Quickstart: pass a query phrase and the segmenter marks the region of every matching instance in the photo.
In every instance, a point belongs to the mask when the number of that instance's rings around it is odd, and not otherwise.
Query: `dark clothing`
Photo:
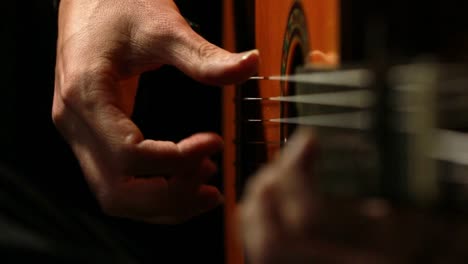
[[[138,263],[137,259],[129,249],[125,247],[125,243],[121,237],[102,222],[88,212],[69,208],[65,204],[50,200],[30,183],[28,179],[19,174],[8,169],[4,165],[0,165],[0,230],[2,230],[0,238],[0,250],[2,257],[2,263],[23,263],[37,261],[48,263]]]
[[[54,83],[55,52],[57,32],[57,13],[50,1],[34,0],[29,3],[16,4],[13,0],[1,5],[6,7],[2,12],[2,40],[0,44],[3,52],[3,63],[0,103],[1,128],[0,133],[0,248],[2,255],[16,263],[22,260],[44,260],[48,263],[133,263],[129,260],[141,263],[182,262],[222,263],[224,259],[223,232],[223,211],[221,207],[180,226],[151,225],[107,216],[102,213],[82,174],[78,163],[73,154],[52,123],[51,113]],[[160,71],[147,73],[142,78],[137,98],[133,119],[141,128],[146,137],[177,141],[198,131],[211,131],[220,132],[221,92],[218,87],[208,87],[195,82],[172,67],[163,67]],[[211,42],[220,45],[221,35],[221,12],[221,1],[176,1],[184,16],[200,25],[200,33]],[[221,186],[221,175],[215,175],[213,184]]]

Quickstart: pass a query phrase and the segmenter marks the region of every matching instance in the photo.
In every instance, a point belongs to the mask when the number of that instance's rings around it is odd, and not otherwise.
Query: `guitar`
[[[245,262],[235,229],[236,207],[246,181],[260,166],[275,156],[298,126],[305,122],[317,124],[317,118],[298,121],[293,117],[321,113],[351,113],[334,120],[333,129],[322,129],[322,140],[329,145],[330,157],[339,152],[348,162],[334,160],[335,164],[340,164],[341,171],[328,171],[336,168],[324,168],[331,175],[350,174],[323,184],[332,192],[339,181],[339,192],[343,192],[343,186],[352,192],[369,195],[380,194],[395,201],[424,203],[444,200],[452,189],[439,193],[440,168],[449,163],[453,166],[467,166],[464,161],[446,158],[452,154],[439,152],[437,157],[427,158],[429,147],[435,142],[450,141],[450,148],[454,148],[454,142],[467,140],[465,135],[457,133],[467,128],[468,119],[446,119],[443,124],[438,124],[434,117],[451,115],[436,106],[445,104],[443,99],[466,95],[461,89],[440,90],[448,75],[446,69],[453,69],[436,64],[427,68],[425,63],[408,66],[407,60],[403,60],[403,67],[391,67],[386,64],[387,50],[383,49],[386,39],[386,21],[364,8],[365,3],[334,0],[291,0],[273,1],[269,0],[241,1],[224,0],[224,41],[226,49],[236,51],[258,48],[260,55],[259,76],[277,76],[277,81],[252,80],[238,86],[225,88],[223,97],[225,150],[224,155],[224,167],[226,243],[226,264],[237,264]],[[309,76],[322,72],[337,72],[351,64],[362,81],[350,89],[348,84],[341,84],[334,88],[303,82],[288,81],[287,77],[305,73]],[[304,91],[314,94],[326,91],[342,92],[334,95],[335,99],[340,96],[360,99],[358,104],[325,106],[318,102],[313,108],[300,106],[296,101]],[[388,91],[398,91],[399,102],[417,102],[416,106],[424,110],[416,114],[389,107]],[[414,93],[398,88],[410,84],[420,84],[420,80],[413,78],[422,72],[425,78],[433,73],[441,78],[423,80],[424,86],[435,88]],[[395,117],[410,120],[418,125],[415,133],[400,133],[402,122],[393,127],[385,122]],[[368,122],[378,122],[371,125],[349,123],[363,113],[373,115]],[[395,86],[386,90],[389,72],[402,69],[400,77],[394,78]],[[468,116],[466,107],[461,106],[454,110],[461,116]],[[398,55],[412,55],[411,45],[404,43],[406,48]],[[437,140],[430,142],[432,132],[437,132]],[[430,45],[421,46],[421,50],[428,52]],[[457,67],[452,72],[468,72]],[[371,105],[363,102],[370,98],[374,100]],[[405,35],[406,31],[396,35],[395,39]],[[372,88],[367,84],[373,78]],[[350,173],[349,166],[353,168],[354,174]],[[452,184],[465,185],[462,181]],[[337,144],[344,141],[351,144]],[[368,161],[357,165],[361,160]]]
[[[296,67],[308,64],[337,64],[341,53],[340,46],[340,3],[336,0],[290,0],[274,1],[268,0],[242,1],[224,0],[224,48],[234,51],[256,48],[260,53],[260,61],[259,74],[267,76],[272,75],[286,75],[293,74]],[[293,130],[292,126],[264,121],[287,115],[295,110],[282,102],[255,100],[257,98],[270,98],[294,93],[294,85],[281,82],[248,82],[237,87],[225,87],[223,96],[224,118],[223,133],[226,144],[224,154],[224,183],[225,189],[226,259],[228,264],[238,264],[244,262],[242,251],[236,238],[235,227],[235,211],[238,200],[242,195],[243,186],[250,175],[262,164],[268,161],[278,152]],[[249,103],[245,103],[248,98],[254,99]]]

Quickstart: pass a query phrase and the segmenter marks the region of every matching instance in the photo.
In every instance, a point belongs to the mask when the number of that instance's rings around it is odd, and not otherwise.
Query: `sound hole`
[[[309,37],[305,15],[301,1],[296,0],[291,7],[283,41],[283,50],[281,68],[281,74],[286,75],[292,75],[296,74],[296,69],[303,66],[306,62],[309,51]],[[288,102],[282,102],[280,105],[280,117],[283,118],[293,117],[297,116],[299,112],[296,103]],[[284,123],[280,125],[279,138],[282,147],[289,137],[293,133],[297,126],[297,125]],[[281,96],[293,96],[297,94],[298,90],[294,82],[281,82]]]
[[[303,50],[300,44],[298,44],[293,47],[291,54],[289,55],[292,59],[290,61],[290,66],[289,64],[288,69],[287,75],[294,75],[298,67],[302,67],[304,64],[304,55]],[[298,116],[298,112],[297,103],[283,102],[281,105],[281,118],[293,117]],[[287,140],[294,132],[297,126],[296,124],[281,124],[281,140],[283,145]],[[297,95],[298,91],[294,82],[289,82],[284,84],[282,91],[282,96],[290,96]]]

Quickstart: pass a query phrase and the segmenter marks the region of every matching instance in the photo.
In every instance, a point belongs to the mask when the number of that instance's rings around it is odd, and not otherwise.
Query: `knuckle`
[[[97,58],[83,66],[76,63],[71,63],[66,70],[59,67],[56,71],[55,95],[63,104],[65,108],[71,107],[73,108],[89,101],[95,98],[94,94],[103,91],[103,87],[108,87],[115,83],[117,78],[113,70],[112,62],[103,57],[101,58]]]
[[[92,85],[91,77],[87,74],[73,74],[73,76],[67,76],[66,80],[56,82],[51,113],[51,117],[54,124],[60,131],[64,132],[72,121],[73,117],[80,112],[80,110],[88,108],[90,103],[96,96],[92,94]]]
[[[52,120],[55,126],[59,127],[63,124],[66,119],[66,111],[62,104],[58,102],[55,101],[58,99],[54,99],[51,115]]]
[[[198,53],[197,55],[201,58],[205,58],[203,59],[209,58],[213,56],[217,53],[218,49],[218,47],[208,42],[203,42],[198,46],[197,53]]]

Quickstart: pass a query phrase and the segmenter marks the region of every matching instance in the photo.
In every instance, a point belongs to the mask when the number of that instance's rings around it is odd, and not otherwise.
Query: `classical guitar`
[[[245,50],[255,48],[259,49],[261,60],[259,74],[267,76],[293,74],[296,67],[317,63],[337,64],[340,56],[340,6],[338,0],[283,0],[279,1],[263,0],[248,0],[242,1],[224,0],[224,44],[228,50]],[[295,110],[284,103],[277,101],[263,101],[254,99],[276,97],[294,93],[294,85],[286,82],[249,82],[239,87],[228,87],[223,95],[224,115],[224,134],[226,145],[224,155],[224,181],[226,201],[226,255],[227,263],[237,264],[244,262],[242,252],[237,242],[234,229],[235,209],[237,200],[242,194],[243,186],[248,177],[264,162],[268,161],[280,148],[292,131],[292,126],[265,121],[290,114]],[[246,103],[249,98],[253,99],[250,103]]]
[[[316,128],[326,152],[327,158],[320,168],[320,174],[328,176],[322,182],[324,190],[337,195],[379,195],[401,204],[433,207],[450,204],[452,208],[465,208],[466,186],[468,181],[455,177],[454,172],[468,168],[468,155],[458,155],[468,152],[468,139],[468,88],[466,63],[448,65],[429,59],[414,59],[412,45],[404,42],[405,33],[385,32],[390,23],[377,13],[365,12],[370,10],[364,2],[331,0],[224,0],[224,41],[226,50],[241,51],[256,48],[260,53],[259,77],[237,86],[225,88],[223,98],[223,131],[226,142],[224,160],[226,263],[237,264],[246,262],[237,239],[235,218],[236,206],[246,181],[260,166],[274,157],[299,125],[307,125]],[[389,60],[386,55],[392,53],[384,49],[386,37],[393,34],[396,47],[405,46],[399,52],[405,59],[398,61]],[[419,50],[441,55],[421,38]],[[397,23],[404,18],[397,16]],[[461,80],[455,84],[452,79]],[[458,103],[452,104],[456,97]],[[411,15],[405,21],[411,21]]]

